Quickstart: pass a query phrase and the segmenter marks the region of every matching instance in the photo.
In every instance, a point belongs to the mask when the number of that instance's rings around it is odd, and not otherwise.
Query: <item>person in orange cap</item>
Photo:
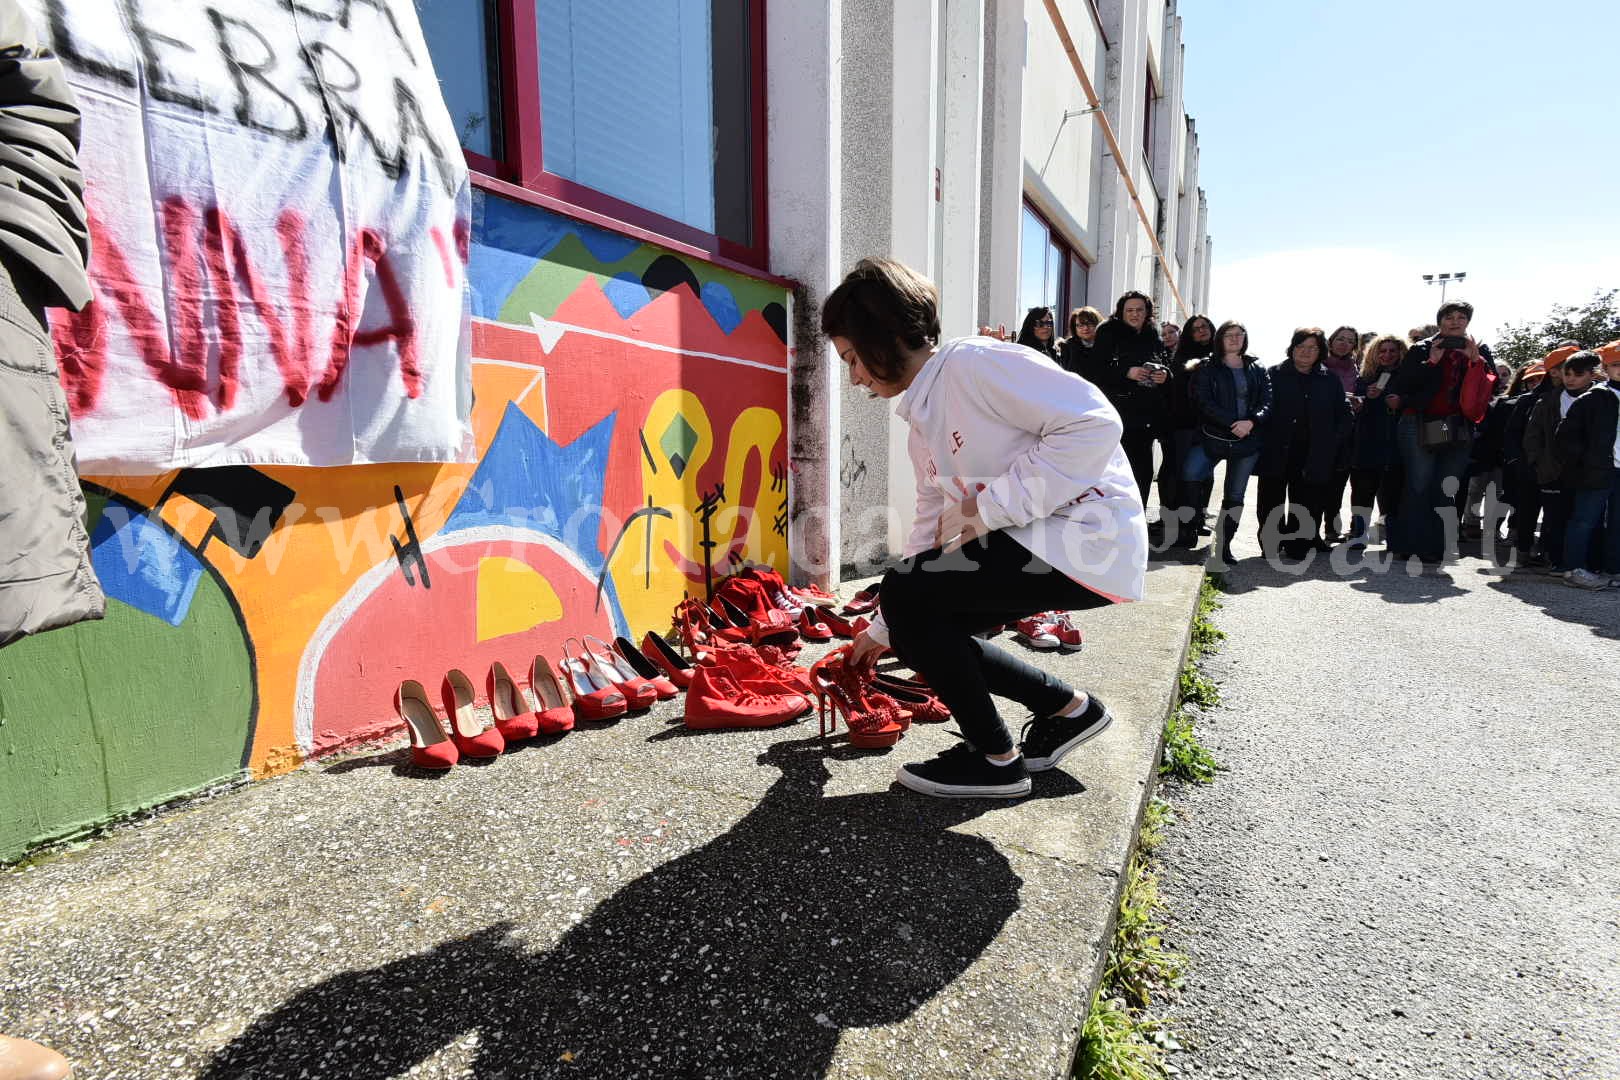
[[[1610,383],[1620,385],[1620,339],[1605,344],[1600,346],[1595,350],[1599,356],[1604,375]]]
[[[1552,562],[1536,547],[1537,527],[1544,509],[1541,485],[1537,481],[1533,462],[1526,450],[1526,433],[1536,405],[1547,395],[1562,393],[1561,365],[1577,348],[1561,346],[1546,357],[1526,365],[1520,375],[1522,392],[1512,395],[1502,451],[1507,500],[1514,508],[1506,529],[1514,547],[1516,567],[1524,571],[1543,570]]]

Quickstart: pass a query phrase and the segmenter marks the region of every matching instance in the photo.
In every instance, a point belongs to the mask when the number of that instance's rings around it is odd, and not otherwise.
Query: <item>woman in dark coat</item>
[[[1016,340],[1018,344],[1031,348],[1054,360],[1058,359],[1057,339],[1053,309],[1045,307],[1031,307],[1027,312]]]
[[[1200,421],[1184,462],[1183,479],[1190,498],[1207,507],[1216,461],[1226,461],[1223,497],[1215,547],[1218,568],[1227,568],[1234,562],[1229,542],[1240,524],[1248,481],[1255,468],[1261,444],[1260,431],[1271,411],[1270,376],[1248,352],[1248,332],[1242,323],[1230,321],[1221,325],[1215,339],[1219,342],[1218,358],[1201,362],[1190,375],[1191,393]]]
[[[1298,328],[1292,336],[1285,361],[1271,369],[1272,407],[1265,425],[1257,471],[1260,477],[1258,496],[1261,546],[1269,559],[1281,552],[1297,559],[1313,549],[1331,550],[1320,534],[1333,474],[1353,418],[1340,380],[1323,366],[1328,344],[1321,328]],[[1309,526],[1299,520],[1299,509],[1309,520]]]
[[[1182,331],[1170,365],[1170,378],[1168,384],[1168,434],[1161,444],[1166,449],[1158,478],[1162,504],[1175,507],[1176,526],[1171,546],[1189,548],[1194,547],[1206,514],[1208,491],[1201,502],[1181,483],[1187,453],[1195,442],[1199,424],[1199,414],[1192,395],[1192,377],[1201,363],[1217,352],[1215,324],[1206,315],[1198,314],[1189,319]]]
[[[1096,343],[1084,361],[1083,376],[1099,388],[1118,411],[1125,426],[1121,441],[1145,507],[1153,476],[1153,443],[1168,421],[1168,356],[1159,336],[1152,299],[1134,289],[1119,297],[1113,314],[1098,330]]]
[[[1399,489],[1399,457],[1396,441],[1398,414],[1386,401],[1385,393],[1405,353],[1405,341],[1394,335],[1380,335],[1367,345],[1353,394],[1363,403],[1355,418],[1350,476],[1352,519],[1350,543],[1355,547],[1364,547],[1369,541],[1370,524],[1374,510],[1387,522],[1396,505]]]

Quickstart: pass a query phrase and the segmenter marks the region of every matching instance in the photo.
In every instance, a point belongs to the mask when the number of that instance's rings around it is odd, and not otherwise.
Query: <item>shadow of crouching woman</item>
[[[547,951],[532,954],[511,938],[512,923],[497,924],[388,965],[340,975],[301,992],[254,1024],[216,1056],[205,1077],[394,1077],[470,1032],[479,1033],[474,1077],[817,1077],[825,1075],[842,1029],[896,1023],[959,976],[988,945],[1018,906],[1021,880],[989,841],[949,830],[995,805],[979,800],[926,800],[897,791],[826,798],[827,758],[856,753],[810,739],[778,743],[759,758],[784,773],[750,812],[716,840],[643,875],[606,900]],[[1041,776],[1037,796],[1070,795],[1082,788],[1063,773]]]

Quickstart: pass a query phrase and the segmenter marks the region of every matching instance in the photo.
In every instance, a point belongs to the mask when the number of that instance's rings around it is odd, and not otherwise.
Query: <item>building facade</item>
[[[817,330],[820,301],[859,257],[886,254],[923,270],[941,287],[946,335],[1018,319],[1030,303],[1108,308],[1125,288],[1150,289],[1170,318],[1203,307],[1210,251],[1194,127],[1181,110],[1181,27],[1169,0],[818,0],[573,0],[179,1],[107,5],[28,0],[84,103],[96,301],[53,324],[91,511],[87,525],[109,615],[7,646],[0,671],[0,858],[213,785],[266,776],[402,731],[391,698],[405,678],[434,689],[451,668],[481,679],[495,659],[517,672],[570,637],[666,631],[672,606],[747,561],[827,584],[892,558],[916,496],[902,433],[887,404],[855,392]]]

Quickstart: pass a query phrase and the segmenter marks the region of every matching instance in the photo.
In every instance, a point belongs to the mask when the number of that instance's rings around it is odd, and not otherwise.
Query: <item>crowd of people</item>
[[[1152,298],[1134,290],[1120,296],[1110,317],[1089,306],[1071,310],[1061,335],[1053,308],[1029,308],[1015,339],[1099,387],[1121,415],[1124,451],[1144,502],[1156,479],[1160,511],[1149,532],[1155,550],[1196,548],[1199,537],[1212,534],[1216,567],[1234,563],[1231,542],[1244,513],[1250,478],[1257,476],[1258,540],[1267,559],[1300,559],[1344,541],[1357,548],[1381,542],[1392,556],[1438,567],[1471,541],[1511,546],[1517,570],[1555,574],[1581,588],[1620,587],[1620,341],[1589,350],[1572,341],[1515,372],[1468,332],[1475,310],[1464,300],[1443,303],[1434,322],[1399,335],[1302,326],[1293,333],[1280,363],[1258,360],[1243,323],[1194,315],[1183,324],[1157,321]],[[1217,464],[1226,463],[1214,527],[1207,520]]]

